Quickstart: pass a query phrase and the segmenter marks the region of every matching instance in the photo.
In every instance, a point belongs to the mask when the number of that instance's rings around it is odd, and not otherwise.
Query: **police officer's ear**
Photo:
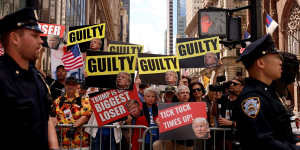
[[[255,65],[259,68],[264,69],[265,65],[265,61],[263,57],[260,57],[262,58],[257,58],[259,59],[255,60],[254,65]]]
[[[14,45],[18,45],[21,41],[21,38],[24,33],[23,31],[17,30],[15,31],[13,31],[9,33],[8,34],[9,41]]]

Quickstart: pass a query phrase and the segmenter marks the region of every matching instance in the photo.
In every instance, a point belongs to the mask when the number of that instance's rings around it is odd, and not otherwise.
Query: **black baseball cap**
[[[246,68],[248,68],[259,58],[268,54],[277,54],[279,53],[275,47],[275,45],[270,34],[268,34],[250,44],[248,47],[246,47],[244,51],[237,60],[237,62],[242,61]]]
[[[37,11],[32,8],[24,8],[12,13],[7,15],[3,18],[0,21],[0,27],[1,25],[0,31],[0,35],[1,35],[6,32],[8,32],[15,29],[24,28],[30,29],[35,31],[38,32],[43,33],[38,25],[38,17],[36,12]]]

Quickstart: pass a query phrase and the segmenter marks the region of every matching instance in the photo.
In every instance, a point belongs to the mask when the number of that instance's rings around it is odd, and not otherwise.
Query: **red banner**
[[[122,90],[113,89],[99,94],[95,96],[89,98],[90,102],[98,123],[98,126],[102,126],[129,115],[129,111],[128,111],[126,106],[124,105],[131,99],[135,99],[135,94],[131,94],[132,91]]]
[[[41,29],[43,33],[42,35],[41,33],[41,36],[56,35],[61,37],[59,38],[62,38],[64,34],[65,28],[65,26],[61,25],[54,24],[38,23],[38,24]]]
[[[159,110],[159,119],[160,123],[159,132],[161,133],[176,129],[177,128],[187,125],[192,124],[193,119],[200,117],[206,118],[207,117],[206,112],[206,104],[203,102],[188,102],[190,103],[185,103],[167,108],[165,109]]]

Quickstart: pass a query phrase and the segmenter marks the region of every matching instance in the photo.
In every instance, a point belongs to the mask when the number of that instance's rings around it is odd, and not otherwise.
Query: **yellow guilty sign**
[[[177,56],[166,56],[162,57],[140,57],[138,58],[139,74],[149,74],[164,73],[170,70],[177,71],[179,71],[180,70],[179,63]]]
[[[203,39],[179,43],[176,44],[176,48],[178,59],[182,59],[195,57],[204,55],[208,52],[218,53],[220,52],[219,41],[219,37],[213,37],[209,38]]]
[[[116,44],[109,44],[108,51],[110,52],[123,53],[128,54],[132,54],[143,53],[144,46],[142,45],[132,45]]]
[[[121,72],[135,73],[137,56],[136,54],[125,54],[123,55],[111,55],[91,56],[87,56],[86,59],[86,71],[88,76],[108,75],[113,75],[118,74]]]
[[[105,36],[105,23],[103,23],[101,24],[95,25],[81,28],[79,29],[73,30],[68,32],[68,35],[67,46],[72,45],[89,41],[93,39],[94,38],[104,38]]]

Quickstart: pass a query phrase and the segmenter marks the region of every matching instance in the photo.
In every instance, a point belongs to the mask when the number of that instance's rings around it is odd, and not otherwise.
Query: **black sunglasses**
[[[203,90],[200,88],[195,88],[197,89],[192,89],[192,92],[201,91]]]

